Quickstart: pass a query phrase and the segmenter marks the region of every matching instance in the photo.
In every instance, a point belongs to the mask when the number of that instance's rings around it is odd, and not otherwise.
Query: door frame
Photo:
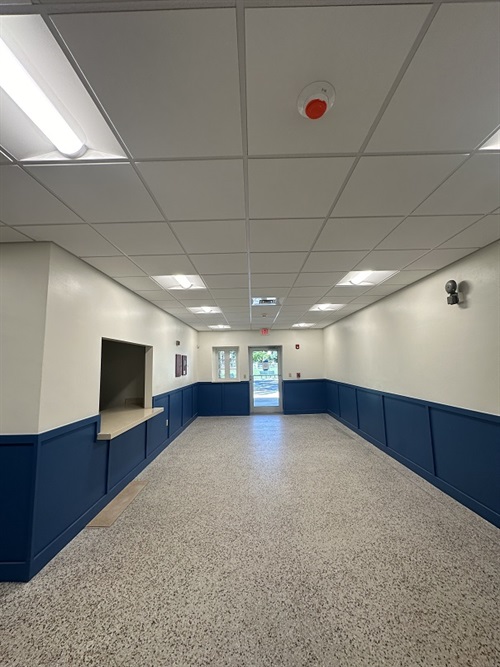
[[[249,372],[250,386],[250,414],[283,413],[283,398],[282,375],[282,345],[253,345],[248,347]],[[253,398],[254,392],[253,363],[253,359],[252,352],[255,351],[277,351],[278,369],[278,380],[279,402],[279,406],[262,406],[254,407],[254,402]]]

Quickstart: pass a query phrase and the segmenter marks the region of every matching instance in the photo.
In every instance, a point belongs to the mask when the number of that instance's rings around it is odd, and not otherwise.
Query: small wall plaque
[[[176,353],[175,358],[175,377],[180,377],[182,374],[182,355]]]

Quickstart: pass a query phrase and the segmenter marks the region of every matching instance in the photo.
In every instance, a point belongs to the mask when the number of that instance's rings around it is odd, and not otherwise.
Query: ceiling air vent
[[[253,297],[252,300],[252,306],[275,306],[279,305],[279,301],[278,298],[274,297]]]

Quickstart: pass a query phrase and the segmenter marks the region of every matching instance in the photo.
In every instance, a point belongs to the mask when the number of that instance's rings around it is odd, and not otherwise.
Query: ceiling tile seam
[[[36,239],[35,239],[31,236],[25,232],[22,232],[9,225],[5,224],[4,225],[5,227],[11,229],[13,229],[23,236],[28,240],[31,242],[36,242]]]
[[[56,41],[65,55],[80,81],[96,106],[110,130],[124,152],[130,165],[158,210],[168,225],[171,232],[187,257],[188,254],[172,228],[165,213],[156,198],[151,191],[142,174],[135,163],[133,157],[126,144],[91,85],[63,37],[50,17],[44,17],[44,21]],[[126,257],[131,261],[127,254],[120,251]]]
[[[246,65],[246,35],[245,12],[244,6],[242,0],[236,0],[235,13],[236,35],[238,66],[239,97],[240,105],[241,127],[241,135],[243,159],[243,178],[244,200],[245,226],[246,250],[247,267],[249,298],[248,303],[250,324],[252,320],[251,295],[252,294],[251,281],[250,240],[249,205],[248,149],[247,92]]]
[[[449,242],[483,220],[491,215],[495,214],[496,209],[491,212],[483,215],[479,218],[466,227],[462,229],[452,236],[447,239],[443,241],[437,246],[434,247],[433,250],[441,248],[442,245]],[[445,248],[448,249],[461,249],[459,248]],[[475,247],[474,245],[470,247]]]
[[[23,160],[22,163],[27,163],[31,166],[61,165],[82,164],[101,164],[105,161],[110,164],[127,162],[142,163],[163,163],[217,161],[223,162],[228,161],[243,160],[244,154],[236,154],[228,156],[213,155],[162,157],[151,158],[135,156],[130,158],[124,157],[109,157],[104,160],[61,159],[41,160],[35,159]],[[357,157],[358,152],[350,152],[346,153],[287,153],[259,155],[247,155],[248,161],[277,160],[320,159],[353,158]],[[473,151],[474,147],[465,147],[458,149],[449,149],[437,151],[365,151],[362,157],[396,157],[419,156],[452,155],[460,155],[467,154]],[[5,148],[1,146],[1,150],[15,163],[19,162],[15,157],[10,155]],[[497,127],[481,144],[481,145],[497,132]],[[490,149],[488,153],[498,153],[500,149]],[[484,0],[487,1],[496,2],[499,0]]]
[[[335,208],[366,148],[406,73],[410,65],[425,37],[437,13],[442,0],[435,0],[432,5],[418,33],[400,67],[390,88],[371,125],[345,178],[330,207],[314,241],[312,247],[316,244]],[[299,275],[302,272],[311,254],[310,250],[299,271]],[[291,288],[295,286],[295,281]]]
[[[413,216],[414,212],[421,206],[460,169],[464,166],[466,162],[476,155],[480,153],[480,148],[487,139],[483,139],[479,144],[477,144],[471,152],[465,156],[464,160],[445,177],[409,214],[404,217],[402,221],[382,239],[378,243],[373,250],[376,250],[385,239],[396,230],[410,217],[438,217],[436,216]],[[444,243],[453,238],[463,231],[464,231],[480,220],[476,220],[465,228],[448,239],[428,250],[429,251],[420,257],[424,257]],[[476,215],[484,217],[489,214],[480,213],[474,214],[458,214],[462,216]],[[496,130],[489,135],[490,137],[494,135]],[[448,216],[442,215],[441,217],[450,217]]]
[[[208,9],[230,9],[235,7],[235,0],[123,0],[116,2],[112,0],[106,0],[99,2],[56,2],[41,4],[19,5],[0,5],[0,15],[30,15],[37,14],[46,16],[62,14],[84,14],[107,13],[134,12],[166,11]]]
[[[32,179],[46,191],[52,196],[56,199],[62,204],[84,223],[88,224],[86,220],[74,209],[70,205],[65,202],[63,198],[58,195],[50,188],[40,180],[37,176],[33,174],[29,171],[29,167],[24,165],[22,163],[18,165],[26,175]],[[80,224],[78,223],[67,223],[70,224]]]
[[[428,251],[420,257],[422,257],[439,247],[467,229],[478,222],[482,218],[487,216],[489,214],[477,214],[479,216],[480,215],[481,217],[474,221],[472,223],[455,234],[429,249],[425,249]],[[379,248],[380,244],[386,239],[406,221],[412,214],[410,213],[393,229],[382,239],[379,242],[373,249],[374,251],[378,249],[385,251],[391,250],[386,248]],[[410,248],[401,248],[393,251],[397,252],[400,250],[409,250]],[[422,250],[419,248],[411,248],[412,250]],[[437,217],[435,216],[420,216],[423,217]],[[441,216],[444,217],[456,217],[454,216]],[[468,216],[462,215],[462,217],[470,217]],[[414,219],[417,216],[413,216]],[[476,214],[472,214],[475,216]]]
[[[305,159],[316,159],[354,158],[359,155],[360,151],[353,151],[341,153],[295,153],[263,154],[248,155],[249,161],[266,160],[282,160],[287,159],[292,160]],[[363,157],[388,157],[411,156],[453,155],[467,153],[472,150],[470,147],[466,149],[449,149],[438,151],[427,150],[425,151],[364,151]],[[183,158],[175,158],[174,160],[179,159]]]
[[[151,191],[141,172],[138,168],[128,147],[115,126],[106,110],[100,101],[66,42],[50,17],[43,17],[46,25],[62,50],[79,79],[99,111],[127,157],[130,165],[141,182],[143,186],[165,221],[174,237],[189,260],[189,256],[175,231],[170,224],[168,218],[156,198]],[[127,254],[120,251],[126,257],[131,261],[142,271],[141,267],[136,264]]]
[[[41,4],[17,5],[0,5],[0,15],[41,15],[46,16],[62,14],[82,14],[136,12],[165,11],[208,9],[223,9],[235,7],[235,0],[130,0],[114,1],[109,0],[100,2],[56,2]],[[431,5],[431,0],[284,0],[246,0],[242,3],[246,9],[271,8],[277,8],[356,6],[404,5],[408,4]],[[445,4],[453,3],[468,4],[476,4],[482,2],[493,2],[497,0],[440,0]]]
[[[112,134],[122,149],[129,163],[133,166],[133,157],[126,144],[107,111],[100,101],[100,100],[72,52],[69,46],[57,27],[51,17],[41,14],[45,24],[65,56],[82,85],[103,118]],[[80,164],[82,161],[75,161]]]

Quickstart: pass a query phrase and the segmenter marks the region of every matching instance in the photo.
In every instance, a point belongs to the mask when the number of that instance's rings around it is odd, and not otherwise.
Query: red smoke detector
[[[310,84],[303,89],[298,98],[298,109],[300,114],[305,117],[312,120],[316,120],[324,116],[333,105],[335,97],[335,92],[333,87],[330,83],[321,81]]]

